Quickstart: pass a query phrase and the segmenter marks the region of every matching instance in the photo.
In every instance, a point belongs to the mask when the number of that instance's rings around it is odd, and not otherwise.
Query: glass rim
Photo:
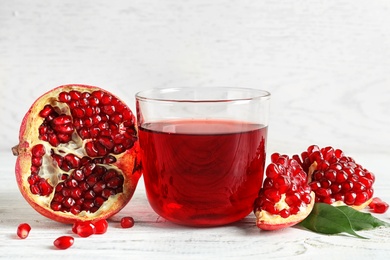
[[[241,87],[174,87],[170,88],[153,88],[137,92],[135,95],[136,100],[146,101],[169,102],[176,102],[199,103],[225,102],[247,101],[258,100],[268,100],[271,95],[268,91],[260,89],[249,88]],[[207,90],[220,91],[220,93],[236,92],[239,93],[247,93],[248,95],[244,97],[222,98],[204,98],[200,99],[192,98],[171,98],[157,97],[153,97],[153,95],[158,94],[163,94],[184,91],[186,90],[198,91],[201,90]]]

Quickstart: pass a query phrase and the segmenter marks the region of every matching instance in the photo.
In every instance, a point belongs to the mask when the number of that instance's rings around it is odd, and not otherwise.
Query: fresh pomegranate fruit
[[[308,175],[310,186],[315,195],[316,202],[321,202],[336,205],[347,205],[359,210],[365,208],[370,202],[374,194],[373,185],[375,178],[374,174],[355,162],[352,158],[345,155],[342,150],[330,147],[320,148],[316,145],[312,145],[305,151],[300,156],[294,154],[293,158],[299,162]]]
[[[389,206],[386,202],[381,200],[380,198],[376,197],[372,199],[372,200],[368,205],[371,211],[375,213],[383,214],[384,213],[388,210]]]
[[[297,224],[309,215],[314,205],[314,195],[309,186],[306,173],[298,162],[286,155],[282,155],[275,153],[271,155],[271,162],[266,169],[266,177],[262,187],[259,192],[258,196],[254,203],[254,212],[256,216],[256,223],[259,228],[265,230],[275,230],[291,226]]]
[[[134,219],[131,217],[122,217],[120,223],[122,228],[130,228],[134,226]]]
[[[60,222],[69,223],[92,220],[106,219],[118,212],[128,203],[133,194],[141,174],[138,154],[139,148],[135,118],[131,110],[117,97],[101,88],[83,85],[64,85],[51,90],[40,97],[34,102],[24,117],[20,128],[19,139],[19,144],[13,148],[14,154],[18,156],[16,163],[16,178],[20,191],[29,204],[44,216]]]
[[[68,249],[70,247],[74,244],[74,238],[71,236],[60,236],[62,237],[58,237],[53,243],[56,248],[64,250],[64,249]]]
[[[31,230],[31,226],[27,223],[22,223],[18,226],[17,230],[17,234],[19,238],[24,239],[28,237],[29,233]]]

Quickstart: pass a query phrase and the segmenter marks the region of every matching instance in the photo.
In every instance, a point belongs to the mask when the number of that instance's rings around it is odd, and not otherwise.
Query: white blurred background
[[[311,144],[342,148],[347,154],[364,153],[370,154],[379,153],[390,155],[390,75],[390,2],[386,0],[379,1],[341,0],[242,1],[224,0],[144,0],[130,1],[110,0],[56,1],[0,0],[0,152],[10,152],[11,147],[17,143],[20,122],[30,106],[37,97],[55,86],[71,83],[80,83],[99,86],[112,92],[123,99],[135,113],[134,94],[140,90],[157,87],[198,86],[238,86],[265,89],[272,93],[268,146],[268,152],[299,153]]]

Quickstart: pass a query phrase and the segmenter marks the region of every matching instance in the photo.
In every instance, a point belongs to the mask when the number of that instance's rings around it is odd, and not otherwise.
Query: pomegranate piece
[[[134,226],[134,222],[135,223],[133,218],[131,217],[123,217],[120,222],[122,228],[130,228]]]
[[[373,198],[369,205],[369,209],[370,208],[372,212],[381,214],[385,213],[388,209],[389,207],[388,203],[385,202],[380,199],[381,198],[376,197],[374,198]]]
[[[312,145],[305,151],[300,156],[294,154],[293,158],[299,162],[308,175],[311,189],[316,194],[316,202],[321,202],[336,205],[347,205],[359,210],[365,208],[370,202],[374,193],[373,186],[375,179],[374,174],[355,162],[352,158],[345,155],[342,150],[330,147],[320,148],[316,145]]]
[[[266,169],[266,177],[264,181],[263,186],[260,190],[257,198],[254,203],[254,212],[256,216],[256,223],[259,228],[265,230],[275,230],[291,226],[297,224],[309,215],[314,205],[314,193],[312,193],[310,187],[307,182],[307,176],[298,162],[286,155],[281,155],[276,153],[271,156],[271,162]]]
[[[70,247],[74,244],[74,238],[71,236],[60,236],[62,237],[58,237],[53,243],[56,248],[64,250],[64,249],[68,249]]]
[[[112,94],[100,88],[82,85],[64,85],[51,90],[37,99],[23,118],[19,135],[19,144],[13,148],[14,155],[18,155],[15,168],[17,183],[22,194],[32,207],[44,216],[60,222],[69,223],[105,219],[115,214],[125,206],[131,198],[141,175],[138,136],[134,115],[124,102]]]
[[[27,223],[23,223],[19,225],[17,229],[17,236],[22,239],[28,238],[26,237],[28,236],[30,231],[31,231],[31,226]]]

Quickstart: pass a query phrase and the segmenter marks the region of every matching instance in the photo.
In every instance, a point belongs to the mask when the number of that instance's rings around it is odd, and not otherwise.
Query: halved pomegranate
[[[321,202],[334,205],[347,205],[359,210],[365,208],[371,201],[374,193],[373,186],[375,179],[374,174],[355,162],[351,157],[345,156],[342,150],[330,147],[320,148],[316,145],[312,145],[305,151],[300,156],[294,154],[293,158],[299,162],[308,175],[310,186],[316,197],[316,202]]]
[[[106,219],[118,212],[128,203],[133,194],[141,174],[138,156],[139,148],[135,118],[131,110],[117,97],[101,88],[83,85],[64,85],[51,90],[40,97],[35,101],[23,119],[20,130],[19,139],[19,144],[13,148],[14,154],[18,156],[16,163],[16,177],[21,193],[31,206],[43,215],[59,222],[72,223],[79,221]]]
[[[258,197],[254,203],[254,212],[256,216],[256,223],[259,228],[265,230],[275,230],[295,225],[307,217],[310,213],[314,204],[314,194],[309,187],[306,174],[298,162],[286,155],[281,155],[275,152],[271,157],[271,162],[266,169],[266,177],[262,187],[259,192]]]

